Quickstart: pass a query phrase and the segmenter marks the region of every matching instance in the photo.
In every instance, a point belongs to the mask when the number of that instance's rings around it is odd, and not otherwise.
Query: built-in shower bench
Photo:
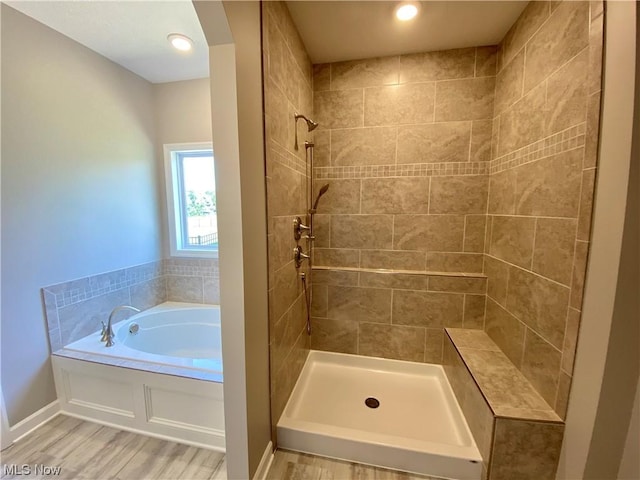
[[[524,376],[484,331],[458,328],[446,328],[443,362],[447,376],[468,423],[484,461],[483,478],[494,480],[530,479],[535,480],[554,479],[564,432],[564,423]]]

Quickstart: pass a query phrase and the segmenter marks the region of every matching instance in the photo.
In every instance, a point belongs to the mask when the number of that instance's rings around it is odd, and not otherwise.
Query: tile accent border
[[[447,162],[443,163],[428,163],[385,165],[349,166],[333,167],[314,167],[315,179],[352,179],[375,178],[408,177],[420,177],[461,175],[485,175],[489,173],[489,162]]]
[[[170,258],[116,270],[48,286],[42,288],[42,299],[45,311],[50,345],[52,354],[67,344],[85,336],[99,327],[99,320],[107,321],[108,312],[115,306],[127,303],[144,310],[169,300],[197,303],[219,304],[219,282],[218,259]]]
[[[495,159],[490,162],[489,172],[492,174],[501,172],[530,162],[562,153],[585,145],[586,129],[586,121],[557,133],[544,138],[531,144]]]

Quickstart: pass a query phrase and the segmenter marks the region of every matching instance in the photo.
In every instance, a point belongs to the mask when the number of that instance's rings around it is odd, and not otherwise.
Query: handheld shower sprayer
[[[307,124],[308,132],[310,132],[317,128],[319,124],[308,118],[305,115],[297,113],[294,113],[294,117],[296,125],[295,132],[295,144],[294,146],[295,150],[298,150],[297,124],[298,119],[303,119],[306,123]]]
[[[329,188],[329,184],[324,184],[320,189],[317,195],[314,203],[312,207],[309,212],[311,214],[315,214],[317,210],[318,204],[321,197],[327,192]]]

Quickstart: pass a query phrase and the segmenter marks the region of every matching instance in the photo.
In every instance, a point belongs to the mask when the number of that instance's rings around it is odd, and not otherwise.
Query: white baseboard
[[[60,404],[58,400],[55,400],[33,414],[18,423],[14,426],[10,428],[11,442],[13,443],[21,439],[42,425],[58,415],[60,412]]]
[[[267,474],[270,468],[274,458],[273,445],[270,440],[264,452],[255,474],[252,480],[266,480]]]

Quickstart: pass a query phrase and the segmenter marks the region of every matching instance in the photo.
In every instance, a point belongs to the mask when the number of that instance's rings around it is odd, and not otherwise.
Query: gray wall
[[[56,399],[40,290],[46,285],[157,260],[161,254],[159,196],[154,179],[159,176],[155,153],[155,126],[153,92],[151,84],[62,35],[2,4],[2,11],[2,241],[2,390],[5,398],[10,424],[14,424]]]

